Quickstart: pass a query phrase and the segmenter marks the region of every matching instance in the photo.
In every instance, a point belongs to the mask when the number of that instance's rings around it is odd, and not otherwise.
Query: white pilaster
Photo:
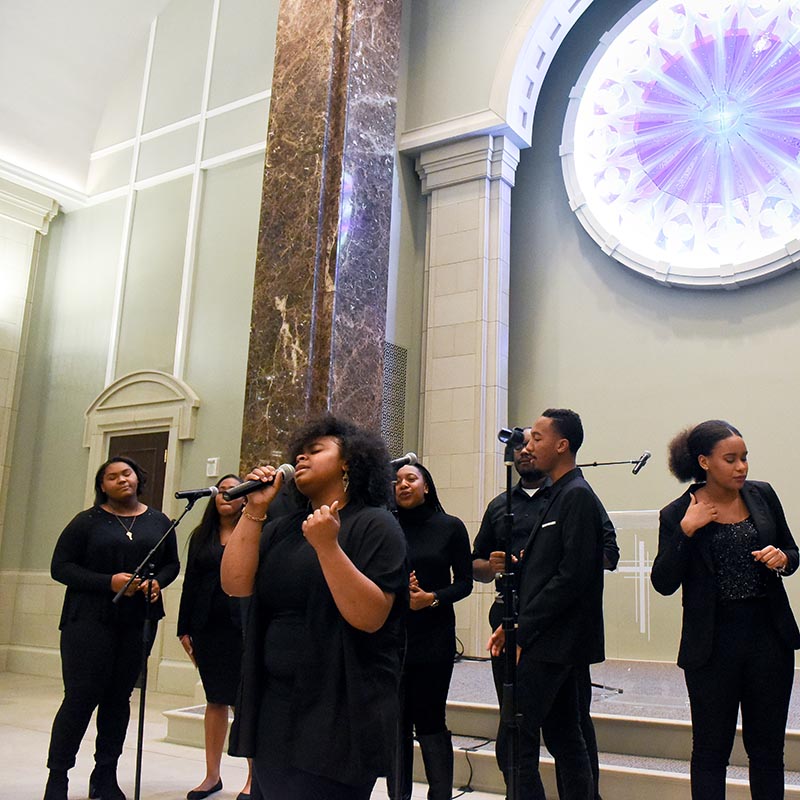
[[[51,198],[0,177],[0,546],[2,545],[9,470],[12,459],[12,448],[19,401],[20,377],[23,371],[26,338],[41,236],[47,233],[49,223],[58,212],[58,204]],[[5,585],[0,587],[0,646],[9,641],[15,594]],[[4,653],[0,651],[0,669],[4,669]]]
[[[445,509],[463,519],[473,538],[486,505],[502,485],[502,449],[497,439],[497,430],[508,425],[508,312],[511,193],[520,150],[509,139],[487,135],[450,143],[422,152],[416,160],[424,194],[428,195],[428,219],[426,265],[426,306],[423,336],[423,364],[421,408],[422,454],[436,481]],[[482,655],[487,632],[484,612],[491,599],[491,585],[476,584],[474,600],[458,608],[459,635],[469,655]]]

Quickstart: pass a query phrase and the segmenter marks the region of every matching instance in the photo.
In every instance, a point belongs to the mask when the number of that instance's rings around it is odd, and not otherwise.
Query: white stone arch
[[[164,489],[165,513],[169,513],[172,495],[180,470],[181,452],[180,441],[195,439],[196,418],[200,403],[199,397],[187,383],[167,373],[151,370],[142,370],[130,373],[116,380],[102,391],[86,410],[83,443],[90,450],[86,486],[85,505],[91,505],[94,497],[93,482],[95,472],[107,457],[109,440],[113,435],[168,431],[168,457]]]
[[[511,137],[520,149],[531,145],[533,120],[537,101],[547,71],[564,39],[579,18],[594,0],[531,0],[516,22],[497,67],[490,95],[490,106],[504,119],[508,129],[505,135]]]

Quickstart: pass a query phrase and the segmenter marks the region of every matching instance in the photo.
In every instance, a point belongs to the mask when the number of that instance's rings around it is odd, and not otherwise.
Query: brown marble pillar
[[[255,282],[242,443],[242,468],[284,454],[287,437],[309,416],[329,408],[377,430],[380,419],[396,108],[397,65],[399,48],[401,0],[282,0],[279,16]]]

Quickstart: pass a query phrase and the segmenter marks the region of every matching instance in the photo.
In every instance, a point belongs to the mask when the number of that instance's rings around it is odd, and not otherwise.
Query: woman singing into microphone
[[[289,449],[296,466],[295,486],[309,500],[305,509],[282,516],[261,527],[282,482],[272,467],[256,467],[247,479],[265,481],[265,489],[253,492],[225,550],[222,563],[222,589],[235,596],[252,596],[247,629],[239,714],[232,736],[231,753],[253,757],[255,776],[264,800],[295,800],[318,797],[328,800],[367,800],[378,775],[385,775],[394,748],[403,617],[408,601],[404,535],[386,507],[392,489],[389,456],[381,440],[347,421],[328,415],[301,428]]]
[[[794,671],[794,649],[800,648],[800,635],[781,579],[798,568],[798,551],[777,495],[768,483],[747,480],[749,454],[740,432],[727,422],[711,419],[677,435],[670,444],[670,470],[680,481],[696,481],[683,495],[661,510],[658,552],[650,575],[655,590],[667,596],[681,587],[683,595],[683,625],[677,664],[684,670],[691,708],[693,743],[691,762],[692,800],[724,800],[727,768],[736,730],[737,716],[741,708],[744,747],[748,753],[751,796],[759,800],[780,800],[784,795],[784,738]]]

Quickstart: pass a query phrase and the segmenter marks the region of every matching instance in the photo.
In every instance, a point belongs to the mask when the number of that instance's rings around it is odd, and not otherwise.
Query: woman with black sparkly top
[[[693,800],[719,800],[725,797],[726,769],[734,740],[738,714],[741,709],[744,748],[748,753],[751,797],[760,800],[778,800],[784,797],[784,738],[794,670],[794,650],[800,648],[800,635],[781,579],[798,568],[798,551],[775,490],[767,483],[748,480],[747,448],[739,431],[727,422],[711,419],[677,435],[669,445],[669,468],[680,481],[696,481],[683,495],[661,510],[658,552],[651,571],[652,584],[659,593],[669,595],[682,588],[683,624],[677,664],[684,670],[691,708],[693,736],[691,783]]]
[[[60,534],[51,561],[51,576],[67,586],[60,623],[64,698],[53,722],[47,766],[50,770],[44,800],[67,800],[67,772],[73,765],[93,712],[97,708],[95,762],[89,785],[89,797],[104,800],[126,800],[116,778],[117,763],[123,747],[130,714],[130,696],[141,668],[142,636],[148,596],[151,618],[157,620],[165,615],[160,591],[177,577],[179,566],[176,537],[173,531],[154,556],[154,578],[150,581],[133,581],[118,605],[111,602],[118,591],[123,588],[136,568],[171,525],[166,515],[140,502],[139,497],[147,476],[136,462],[126,457],[114,457],[103,463],[95,475],[95,505],[77,515]]]

